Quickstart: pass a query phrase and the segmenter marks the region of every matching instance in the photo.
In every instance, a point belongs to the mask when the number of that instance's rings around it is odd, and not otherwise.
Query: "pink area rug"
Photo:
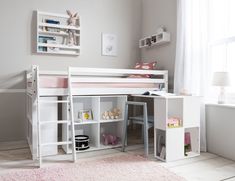
[[[130,155],[124,155],[120,156],[115,156],[107,158],[98,159],[86,161],[78,161],[74,164],[62,164],[58,166],[51,166],[47,168],[35,169],[20,171],[9,173],[5,175],[0,176],[0,181],[184,181],[184,179],[171,172],[165,168],[158,165],[155,161],[150,161],[140,156]]]

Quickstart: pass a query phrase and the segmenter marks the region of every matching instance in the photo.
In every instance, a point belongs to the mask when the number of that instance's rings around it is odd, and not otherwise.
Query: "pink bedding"
[[[73,86],[77,88],[115,88],[155,88],[156,86],[156,84],[144,83],[77,83],[73,85]],[[68,81],[66,77],[49,77],[44,76],[40,77],[40,88],[67,88],[68,86]]]

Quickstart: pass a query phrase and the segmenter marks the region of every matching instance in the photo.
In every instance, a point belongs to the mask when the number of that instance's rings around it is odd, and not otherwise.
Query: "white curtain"
[[[209,74],[210,64],[208,56],[208,34],[209,30],[208,21],[209,16],[208,7],[208,0],[178,0],[177,19],[177,32],[176,55],[175,65],[174,86],[174,93],[180,93],[183,89],[192,94],[202,96],[204,101],[208,94],[207,89],[209,82]],[[205,116],[205,105],[203,100],[203,103],[201,109],[201,151],[206,151]]]

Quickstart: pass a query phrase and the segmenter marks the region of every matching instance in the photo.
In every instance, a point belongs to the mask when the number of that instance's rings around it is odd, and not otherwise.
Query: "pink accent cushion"
[[[140,62],[136,63],[136,64],[134,68],[137,69],[152,70],[158,69],[157,68],[157,62],[153,61],[155,62],[151,62],[149,63],[145,62],[139,63]]]
[[[153,62],[147,63],[145,62],[139,63],[140,62],[136,63],[135,67],[133,68],[136,69],[151,70],[156,70],[157,68],[157,62]],[[132,74],[134,75],[130,75],[129,78],[151,78],[151,75],[148,74],[144,75]]]

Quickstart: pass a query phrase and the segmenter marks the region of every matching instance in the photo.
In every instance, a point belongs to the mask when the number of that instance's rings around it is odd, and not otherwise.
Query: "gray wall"
[[[138,48],[138,41],[141,36],[141,0],[58,0],[21,0],[17,1],[11,0],[1,0],[0,7],[0,20],[1,24],[0,33],[1,38],[0,51],[1,60],[0,63],[0,91],[3,89],[25,89],[24,76],[24,70],[28,69],[33,64],[39,65],[40,69],[49,70],[66,70],[68,66],[98,67],[127,68],[133,66],[136,61],[140,59],[140,52]],[[81,18],[81,54],[79,57],[59,56],[47,56],[32,54],[34,44],[35,28],[35,20],[33,16],[33,11],[36,10],[58,13],[65,13],[66,9],[77,11]],[[24,93],[0,93],[0,141],[18,140],[25,139],[27,127],[25,119],[25,97]],[[118,35],[118,57],[107,57],[101,56],[101,32],[114,33]]]
[[[176,33],[177,11],[177,0],[142,0],[143,4],[142,15],[142,37],[149,36],[156,33],[158,27],[164,25],[171,34],[171,40],[170,44],[159,46],[155,46],[150,48],[146,48],[142,49],[141,53],[142,61],[150,61],[157,60],[160,69],[165,69],[169,71],[169,88],[172,92],[173,87],[174,65],[175,60],[176,40]]]

